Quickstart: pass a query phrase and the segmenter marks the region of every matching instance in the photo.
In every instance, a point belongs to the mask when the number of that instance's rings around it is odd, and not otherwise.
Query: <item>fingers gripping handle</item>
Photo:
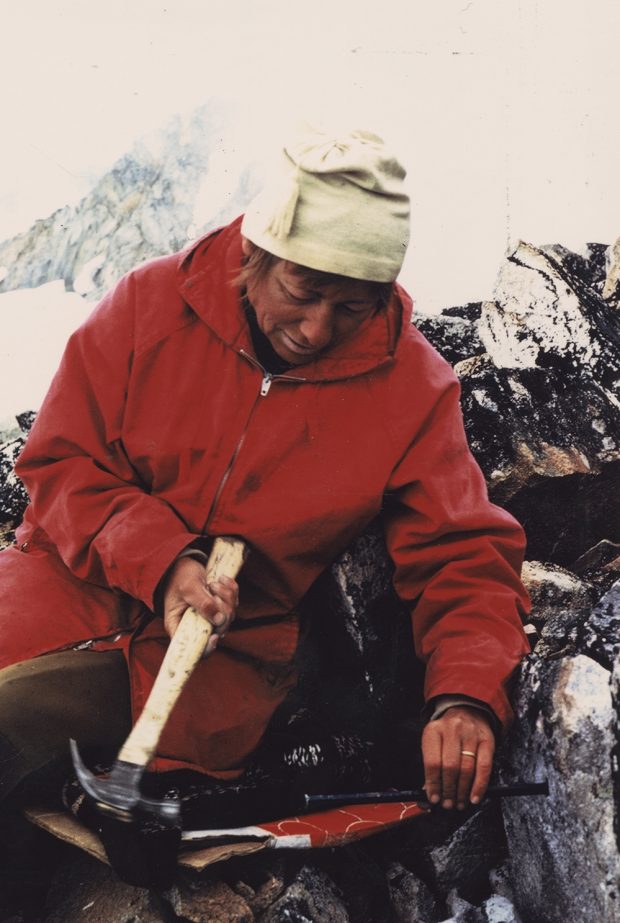
[[[146,766],[154,754],[162,732],[181,692],[203,653],[213,630],[212,625],[192,609],[188,607],[170,643],[158,674],[144,708],[134,727],[118,755],[118,760],[138,765]],[[207,565],[207,581],[211,583],[222,576],[236,577],[245,559],[247,551],[245,544],[238,539],[219,537],[215,539]]]

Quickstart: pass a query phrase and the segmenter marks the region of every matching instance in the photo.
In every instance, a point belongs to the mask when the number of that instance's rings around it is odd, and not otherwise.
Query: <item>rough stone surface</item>
[[[83,856],[72,863],[70,867],[57,877],[56,884],[52,887],[48,899],[49,912],[44,923],[170,923],[170,918],[156,896],[143,889],[135,888],[120,882],[109,868],[96,860]]]
[[[305,865],[295,879],[282,895],[261,918],[261,923],[357,923],[351,920],[338,890],[326,874],[310,865]]]
[[[590,376],[574,370],[564,371],[545,367],[497,368],[489,356],[483,355],[457,363],[455,369],[460,378],[463,392],[462,405],[471,448],[488,479],[490,492],[499,500],[507,501],[524,487],[543,484],[551,478],[597,474],[606,465],[620,459],[620,403],[612,392]]]
[[[391,582],[393,567],[387,555],[381,525],[375,521],[365,531],[317,582],[304,602],[304,612],[308,613],[322,649],[326,682],[322,690],[314,690],[339,717],[345,725],[371,735],[384,724],[386,713],[396,718],[413,694],[412,685],[416,680],[410,619],[406,610],[399,602]],[[326,699],[329,695],[333,700],[332,706]]]
[[[614,747],[614,714],[609,671],[585,655],[581,654],[545,661],[534,655],[523,666],[517,695],[515,723],[509,747],[505,751],[504,779],[549,779],[550,795],[526,799],[503,799],[503,814],[509,849],[511,878],[518,910],[527,923],[582,923],[587,920],[618,920],[617,886],[620,864],[614,827],[615,812],[612,752]]]
[[[23,514],[28,498],[24,487],[14,473],[13,468],[24,443],[23,437],[19,437],[0,446],[0,525],[7,523],[18,524]]]
[[[197,879],[191,883],[186,882],[173,888],[166,896],[177,915],[190,923],[251,923],[255,919],[254,914],[245,899],[222,881]]]
[[[521,242],[502,264],[495,291],[495,301],[484,303],[480,324],[480,337],[497,368],[524,369],[542,367],[566,371],[572,368],[587,368],[605,387],[617,390],[620,373],[620,319],[591,288],[581,284],[581,280],[572,275],[562,260],[531,245]]]
[[[601,590],[607,590],[620,576],[620,544],[604,539],[585,552],[571,565],[572,569],[576,574],[590,582]]]
[[[582,650],[607,669],[612,670],[620,654],[620,581],[614,584],[593,609],[585,621],[580,632]]]
[[[489,870],[506,858],[506,848],[500,811],[497,804],[489,802],[476,812],[461,826],[452,835],[447,842],[431,850],[429,855],[435,880],[439,893],[447,894],[453,887],[461,897],[474,902],[489,893]]]
[[[620,293],[620,237],[606,250],[605,272],[604,285],[602,291],[602,296],[608,301],[617,305]]]
[[[453,365],[457,362],[469,357],[478,355],[484,352],[484,347],[479,336],[477,320],[471,320],[465,316],[443,314],[427,316],[414,316],[415,325],[446,360]]]
[[[437,901],[427,886],[414,873],[402,866],[398,861],[390,865],[386,873],[390,894],[390,899],[394,916],[394,923],[432,923],[439,918]]]
[[[597,596],[596,589],[567,569],[537,561],[526,561],[523,568],[522,577],[531,599],[532,606],[531,620],[538,629],[552,616],[563,610],[576,610],[589,609],[596,600]]]

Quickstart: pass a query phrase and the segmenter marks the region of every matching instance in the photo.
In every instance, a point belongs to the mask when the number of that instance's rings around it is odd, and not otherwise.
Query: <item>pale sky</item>
[[[384,133],[409,169],[413,240],[403,276],[421,308],[428,310],[490,297],[497,268],[508,245],[521,237],[533,243],[560,242],[576,248],[584,241],[611,242],[620,235],[619,130],[616,100],[620,79],[620,4],[615,0],[374,0],[259,0],[168,0],[168,5],[147,0],[0,0],[3,46],[0,58],[2,145],[0,149],[0,238],[9,236],[87,192],[96,178],[142,134],[163,124],[173,113],[195,107],[215,95],[245,100],[249,108],[241,142],[250,155],[268,144],[278,126],[295,117],[331,117]]]

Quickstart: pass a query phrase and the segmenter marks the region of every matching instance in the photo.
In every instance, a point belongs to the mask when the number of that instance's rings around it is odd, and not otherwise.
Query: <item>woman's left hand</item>
[[[484,797],[491,773],[495,746],[494,736],[489,720],[482,710],[465,706],[452,706],[439,718],[428,723],[424,730],[422,738],[422,750],[425,772],[425,789],[428,800],[433,804],[441,803],[444,808],[456,807],[462,811],[469,803],[477,804]]]

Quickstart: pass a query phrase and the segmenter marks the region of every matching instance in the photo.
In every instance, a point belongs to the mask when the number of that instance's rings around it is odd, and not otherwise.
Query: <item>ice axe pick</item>
[[[147,815],[164,827],[172,828],[180,825],[180,802],[176,800],[159,800],[147,797],[141,793],[141,782],[147,766],[155,753],[161,735],[173,708],[193,671],[202,656],[213,629],[210,623],[192,609],[188,607],[169,645],[152,689],[142,712],[116,759],[108,776],[104,778],[93,775],[82,761],[75,740],[70,741],[73,764],[79,781],[86,794],[92,799],[99,811],[125,822],[133,822],[138,815]],[[211,583],[223,576],[236,577],[247,555],[246,545],[239,539],[228,537],[217,537],[214,542],[206,568],[207,583]]]

